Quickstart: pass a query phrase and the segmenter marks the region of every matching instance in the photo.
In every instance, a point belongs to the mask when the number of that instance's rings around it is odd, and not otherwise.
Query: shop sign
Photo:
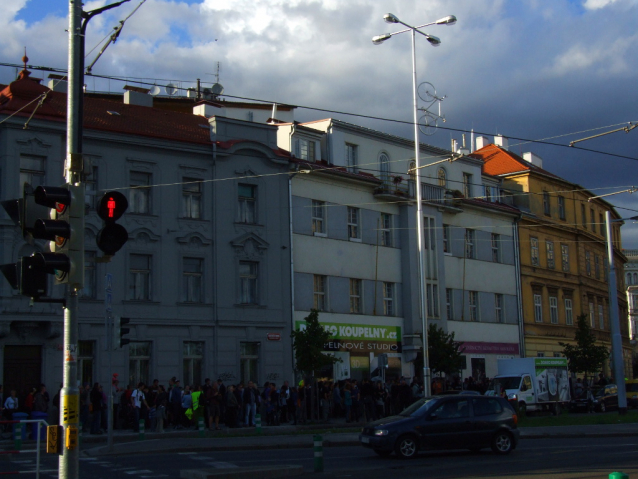
[[[368,325],[340,323],[321,322],[321,324],[332,336],[330,340],[324,344],[324,350],[329,351],[344,351],[368,353],[401,352],[401,326]],[[305,321],[296,321],[296,330],[304,330],[306,326]]]
[[[462,342],[460,349],[462,349],[464,354],[491,354],[512,355],[519,356],[519,347],[518,343],[499,343],[477,342]]]
[[[279,333],[267,333],[267,339],[270,341],[280,341],[281,339],[281,334]]]

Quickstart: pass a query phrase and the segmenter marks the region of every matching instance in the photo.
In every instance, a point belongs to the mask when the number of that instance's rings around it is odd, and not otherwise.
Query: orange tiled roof
[[[497,176],[526,171],[533,171],[557,178],[560,178],[544,169],[532,164],[513,152],[504,149],[494,144],[489,144],[467,156],[483,160],[483,172],[489,175]]]

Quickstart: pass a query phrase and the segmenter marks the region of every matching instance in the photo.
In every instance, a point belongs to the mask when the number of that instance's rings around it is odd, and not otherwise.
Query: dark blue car
[[[517,416],[515,411],[505,398],[497,397],[461,395],[439,396],[421,399],[397,415],[366,424],[360,435],[360,441],[364,447],[371,448],[378,454],[384,456],[394,452],[400,457],[405,459],[414,457],[420,449],[468,449],[474,451],[490,447],[498,454],[508,454],[517,446],[520,434],[517,428]]]

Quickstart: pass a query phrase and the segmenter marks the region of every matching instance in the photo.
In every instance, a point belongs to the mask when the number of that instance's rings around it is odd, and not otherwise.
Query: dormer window
[[[297,139],[295,145],[295,156],[303,160],[309,161],[313,162],[316,161],[315,146],[315,142],[311,140],[303,139]]]

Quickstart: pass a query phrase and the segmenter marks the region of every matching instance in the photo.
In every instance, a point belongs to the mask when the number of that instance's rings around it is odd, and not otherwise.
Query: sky
[[[413,139],[411,38],[407,32],[376,46],[371,41],[373,36],[402,29],[382,21],[388,11],[410,25],[421,25],[451,14],[459,18],[455,26],[433,25],[422,30],[441,39],[441,45],[433,49],[422,35],[416,38],[418,83],[428,81],[435,86],[446,122],[439,122],[435,133],[420,140],[446,149],[465,132],[491,137],[497,133],[510,138],[510,149],[516,153],[531,151],[543,158],[543,168],[600,195],[619,192],[638,185],[638,130],[614,133],[576,144],[582,148],[567,148],[569,142],[638,122],[638,54],[638,0],[266,0],[148,0],[127,20],[118,41],[109,47],[93,69],[94,74],[138,79],[161,86],[170,82],[182,88],[194,86],[197,77],[208,86],[219,79],[227,99],[245,98],[297,105],[295,117],[300,121],[332,117]],[[63,0],[15,0],[0,2],[0,63],[19,64],[26,45],[30,65],[67,68],[68,2]],[[91,19],[86,33],[86,63],[91,62],[114,27],[137,7],[141,0],[133,0]],[[624,219],[638,215],[638,194],[622,193],[607,197]],[[86,77],[87,89],[120,92],[125,82]],[[638,248],[638,224],[629,220],[622,230],[624,248]],[[16,77],[16,67],[0,67],[0,82],[7,83]],[[87,12],[110,2],[90,0],[83,7]],[[561,146],[533,143],[523,140],[544,140]],[[353,113],[370,118],[333,113]]]

